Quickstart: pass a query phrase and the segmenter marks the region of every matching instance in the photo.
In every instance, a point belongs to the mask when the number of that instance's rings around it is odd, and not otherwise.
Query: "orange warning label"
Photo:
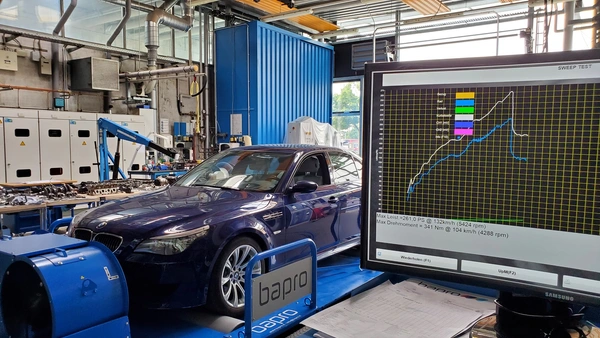
[[[84,140],[82,143],[83,146],[87,145],[87,144]]]
[[[20,144],[20,146],[25,146],[25,144],[23,140]]]

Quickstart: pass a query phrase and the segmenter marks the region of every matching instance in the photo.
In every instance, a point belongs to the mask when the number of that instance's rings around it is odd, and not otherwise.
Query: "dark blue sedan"
[[[244,276],[246,266],[253,256],[262,251],[305,238],[310,238],[317,244],[320,259],[356,245],[359,241],[360,225],[361,159],[349,152],[332,147],[275,145],[234,148],[222,152],[204,161],[171,186],[155,192],[110,203],[83,213],[75,217],[68,231],[69,235],[80,239],[101,242],[114,251],[124,269],[129,287],[132,304],[150,308],[184,308],[205,305],[222,314],[238,317],[242,316],[244,309]],[[254,267],[253,272],[258,274],[278,267],[306,255],[308,250],[299,249],[275,257]]]

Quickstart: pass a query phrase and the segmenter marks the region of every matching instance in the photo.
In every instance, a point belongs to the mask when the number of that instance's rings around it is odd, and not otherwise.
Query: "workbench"
[[[40,204],[8,206],[0,206],[0,215],[7,214],[15,214],[32,211],[39,211],[40,215],[41,230],[47,230],[50,225],[48,221],[53,208],[78,205],[87,204],[89,208],[98,206],[108,201],[118,200],[130,197],[138,196],[152,191],[137,191],[130,193],[123,193],[104,195],[97,195],[93,196],[83,195],[79,198],[70,198],[58,200],[50,200]],[[74,216],[74,209],[71,209],[71,216]]]

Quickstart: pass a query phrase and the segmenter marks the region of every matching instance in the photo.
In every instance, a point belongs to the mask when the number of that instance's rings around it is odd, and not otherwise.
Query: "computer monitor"
[[[504,305],[518,307],[521,294],[533,298],[524,303],[566,310],[561,304],[600,304],[600,119],[600,50],[463,59],[367,64],[365,69],[363,135],[362,268],[489,287],[504,292]]]

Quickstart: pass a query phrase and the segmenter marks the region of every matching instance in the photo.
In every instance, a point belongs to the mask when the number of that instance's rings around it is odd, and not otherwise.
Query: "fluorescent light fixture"
[[[439,13],[443,13],[450,12],[450,9],[439,0],[403,0],[404,3],[409,6],[423,15],[434,15]]]
[[[289,11],[279,14],[275,14],[262,17],[261,16],[261,21],[266,22],[271,22],[275,21],[284,20],[301,16],[314,14],[312,9],[306,9],[304,10],[293,10]]]
[[[219,0],[192,0],[190,4],[191,7],[199,6],[211,3],[218,1]]]
[[[314,39],[331,38],[332,37],[346,35],[356,34],[360,33],[358,28],[354,28],[352,29],[343,29],[332,31],[327,32],[319,34],[315,34],[311,36]]]
[[[421,23],[435,21],[460,17],[464,16],[465,13],[462,11],[458,12],[454,12],[443,14],[439,14],[434,16],[430,16],[420,17],[403,20],[400,22],[404,25],[408,25]]]

